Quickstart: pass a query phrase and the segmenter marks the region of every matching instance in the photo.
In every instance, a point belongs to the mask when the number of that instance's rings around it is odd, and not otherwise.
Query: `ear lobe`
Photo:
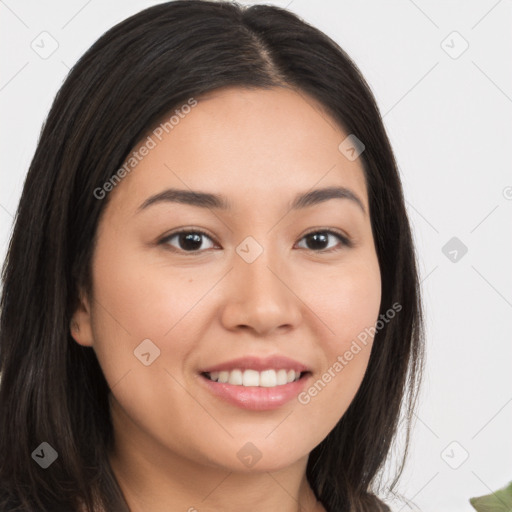
[[[91,316],[91,311],[89,301],[81,293],[80,295],[79,304],[76,309],[71,318],[70,325],[70,334],[77,343],[83,346],[93,346],[93,340]]]

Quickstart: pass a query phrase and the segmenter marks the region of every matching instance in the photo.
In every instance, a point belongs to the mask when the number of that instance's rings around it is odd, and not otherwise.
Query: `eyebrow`
[[[232,209],[232,204],[223,196],[211,193],[171,188],[169,188],[146,199],[139,207],[137,211],[143,210],[154,204],[170,202],[174,202],[204,208],[226,210]],[[289,206],[291,210],[297,210],[319,204],[332,199],[347,199],[358,205],[362,211],[366,216],[366,210],[361,200],[354,192],[347,188],[343,187],[328,187],[297,194]]]

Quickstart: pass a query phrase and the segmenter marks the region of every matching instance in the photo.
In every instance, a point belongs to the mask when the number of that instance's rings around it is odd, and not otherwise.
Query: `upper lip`
[[[236,369],[250,369],[258,371],[262,371],[270,369],[279,369],[294,370],[297,372],[304,372],[309,371],[308,367],[297,361],[281,355],[272,355],[274,356],[263,357],[249,356],[237,358],[232,360],[213,365],[201,370],[201,373],[208,373],[216,371],[230,371]]]

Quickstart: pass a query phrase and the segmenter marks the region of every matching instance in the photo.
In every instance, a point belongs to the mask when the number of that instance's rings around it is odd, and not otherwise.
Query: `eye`
[[[315,252],[332,252],[338,250],[335,243],[334,245],[329,245],[329,237],[337,238],[339,241],[341,246],[352,247],[352,242],[345,236],[333,230],[318,230],[306,234],[301,240],[309,241],[311,246],[304,248],[313,250]],[[324,247],[326,243],[328,245]]]
[[[200,230],[182,230],[169,235],[162,239],[159,243],[171,246],[174,250],[185,252],[199,252],[200,249],[204,250],[209,249],[202,247],[204,237],[213,242],[213,240],[204,232]],[[178,248],[177,248],[170,242],[175,239],[177,240]]]
[[[197,253],[213,248],[215,244],[210,236],[202,230],[196,229],[189,229],[176,232],[162,238],[159,243],[171,247],[174,252]],[[337,244],[329,244],[329,239],[338,239],[338,245],[349,247],[353,246],[351,240],[342,234],[332,230],[331,229],[313,231],[304,235],[301,241],[304,240],[309,247],[302,247],[317,252],[332,252],[338,250]],[[205,248],[203,245],[204,238],[208,239],[213,245]],[[171,242],[176,239],[178,247]]]

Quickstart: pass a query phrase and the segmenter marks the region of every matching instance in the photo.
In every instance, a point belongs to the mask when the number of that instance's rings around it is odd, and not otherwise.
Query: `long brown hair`
[[[96,504],[115,512],[129,510],[106,457],[113,440],[108,401],[109,389],[92,348],[79,346],[70,336],[69,327],[79,288],[91,290],[91,258],[98,221],[109,199],[98,200],[93,193],[119,169],[134,146],[162,115],[193,97],[224,86],[267,88],[285,84],[316,98],[346,133],[355,134],[366,146],[361,156],[369,197],[371,221],[382,279],[381,315],[397,302],[402,308],[399,315],[377,332],[365,377],[351,405],[332,431],[310,454],[306,471],[310,485],[328,512],[390,510],[376,497],[374,485],[394,440],[403,406],[406,422],[406,449],[391,488],[396,484],[405,464],[412,416],[418,394],[424,355],[422,308],[415,253],[398,170],[376,103],[369,86],[347,54],[330,38],[285,9],[264,5],[243,7],[233,2],[187,0],[163,3],[147,9],[123,21],[104,34],[74,66],[57,95],[45,123],[24,186],[3,271],[0,328],[0,510],[34,512],[73,511],[81,503],[91,512]],[[45,470],[35,463],[30,454],[44,441],[56,449],[59,458]]]

